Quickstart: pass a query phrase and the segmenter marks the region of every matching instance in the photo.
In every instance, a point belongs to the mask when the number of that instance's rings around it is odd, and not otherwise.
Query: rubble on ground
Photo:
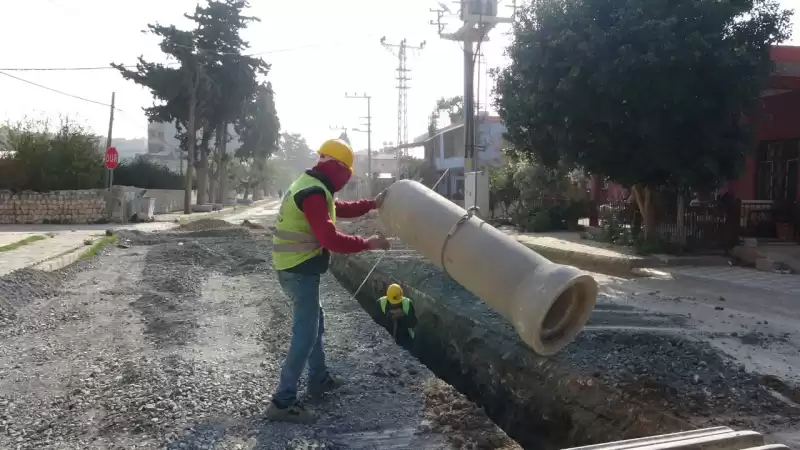
[[[442,383],[426,397],[424,389],[436,378],[419,362],[393,343],[389,334],[372,321],[329,274],[323,277],[321,289],[326,315],[326,351],[331,369],[347,381],[343,389],[320,400],[305,400],[322,415],[320,421],[312,427],[266,422],[263,416],[288,346],[292,309],[271,268],[270,240],[239,226],[199,220],[185,230],[152,234],[123,230],[118,234],[130,247],[108,249],[97,258],[51,274],[21,270],[0,279],[0,294],[13,293],[15,314],[0,330],[0,448],[19,449],[66,448],[154,448],[181,449],[244,448],[274,449],[297,448],[466,448],[515,448],[513,443],[463,396]],[[490,442],[504,442],[505,447],[482,447],[484,434]],[[460,430],[466,425],[481,431]]]
[[[229,228],[233,226],[232,224],[222,219],[214,218],[201,218],[203,219],[193,220],[179,226],[178,231],[200,231],[218,228]]]

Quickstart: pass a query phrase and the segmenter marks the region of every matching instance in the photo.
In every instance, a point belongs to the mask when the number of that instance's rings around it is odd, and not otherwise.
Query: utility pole
[[[372,131],[371,100],[371,96],[365,93],[361,94],[350,94],[346,93],[344,97],[352,99],[366,99],[367,103],[367,116],[360,118],[366,120],[366,123],[361,124],[367,128],[364,130],[353,128],[352,131],[366,132],[368,141],[367,145],[367,149],[368,195],[372,195],[374,180],[372,168],[372,158],[371,135]]]
[[[113,131],[114,116],[115,106],[115,92],[112,92],[110,107],[110,112],[109,125],[108,129],[106,150],[111,147],[112,143]],[[113,174],[112,170],[106,169],[105,184],[106,188],[109,189],[111,188],[113,181]]]
[[[400,144],[408,143],[408,122],[407,118],[408,98],[408,83],[411,79],[407,74],[411,72],[407,62],[408,50],[417,51],[424,49],[427,41],[422,41],[419,46],[412,46],[407,44],[407,39],[403,39],[397,44],[391,44],[386,42],[386,37],[382,37],[380,41],[382,45],[394,54],[398,58],[397,77],[398,85],[396,86],[398,90],[397,121],[397,134],[396,143],[399,148]],[[398,170],[402,150],[398,148],[397,154],[398,162]]]
[[[440,37],[444,39],[463,42],[464,72],[464,91],[463,100],[465,156],[465,173],[475,171],[474,201],[473,208],[477,206],[478,178],[477,172],[479,159],[475,147],[476,136],[475,117],[475,103],[474,76],[476,61],[480,52],[481,43],[488,40],[488,33],[499,23],[512,23],[516,12],[516,0],[513,1],[514,14],[508,18],[498,17],[497,12],[498,0],[460,0],[459,19],[464,23],[455,33],[442,33],[446,25],[441,21],[445,14],[450,12],[446,5],[440,3],[442,9],[430,11],[436,13],[437,17],[431,24],[436,26]]]

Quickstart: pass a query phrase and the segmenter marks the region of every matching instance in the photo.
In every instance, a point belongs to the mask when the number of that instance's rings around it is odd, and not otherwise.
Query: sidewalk
[[[94,239],[105,234],[99,231],[91,230],[77,230],[73,232],[64,232],[52,234],[52,236],[20,247],[10,251],[0,252],[0,277],[16,270],[36,265],[42,262],[59,256],[85,246],[84,241],[88,239]],[[5,241],[7,237],[0,233],[0,241]],[[30,233],[31,237],[39,233]],[[17,235],[20,233],[12,233]]]
[[[226,207],[218,211],[203,213],[195,212],[197,213],[186,214],[180,212],[156,215],[155,222],[168,222],[172,223],[177,222],[183,223],[187,221],[192,221],[207,218],[218,218],[225,219],[229,216],[235,214],[240,214],[253,208],[269,206],[274,203],[276,206],[280,199],[272,197],[268,197],[264,199],[256,201],[248,205],[244,204],[238,204]]]
[[[580,239],[580,233],[574,232],[526,233],[520,233],[512,229],[503,229],[503,231],[546,258],[556,263],[572,265],[590,271],[622,275],[628,275],[633,273],[634,269],[648,267],[654,267],[660,265],[655,257],[644,257],[632,254],[623,248],[615,247],[595,241]]]
[[[269,215],[274,207],[278,205],[278,199],[270,198],[248,205],[238,205],[209,213],[195,213],[190,215],[178,214],[158,215],[156,222],[146,223],[114,224],[33,225],[16,225],[0,226],[0,246],[12,244],[32,236],[46,236],[46,238],[0,253],[0,277],[17,270],[39,265],[46,261],[57,260],[56,264],[45,270],[54,270],[77,260],[84,249],[90,247],[84,243],[88,239],[94,241],[103,236],[110,229],[135,229],[143,231],[157,231],[166,230],[176,227],[181,223],[207,218],[218,218],[236,223],[251,216],[260,214]],[[57,259],[68,254],[71,256]]]
[[[631,249],[601,242],[581,238],[581,232],[521,233],[508,228],[501,229],[520,242],[553,262],[571,265],[590,271],[623,276],[629,276],[636,273],[637,269],[673,267],[678,266],[727,266],[727,258],[717,255],[680,256],[666,255],[656,255],[642,256],[634,254]]]

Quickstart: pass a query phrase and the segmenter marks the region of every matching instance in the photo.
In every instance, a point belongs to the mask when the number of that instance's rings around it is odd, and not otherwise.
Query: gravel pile
[[[656,332],[616,330],[586,330],[568,347],[556,356],[580,373],[597,377],[635,398],[699,423],[709,423],[766,428],[797,423],[800,418],[800,408],[781,397],[773,387],[764,382],[761,375],[747,372],[743,367],[706,342],[682,336]],[[501,332],[514,336],[505,321],[486,307],[474,307],[482,302],[418,254],[412,251],[393,255],[382,262],[380,269],[436,298],[450,298],[463,303],[474,319],[482,321],[491,327],[502,326]],[[684,317],[650,313],[630,307],[628,311],[614,311],[620,307],[604,294],[600,294],[590,324],[615,324],[616,319],[628,326],[666,328],[685,323]],[[369,235],[380,228],[376,220],[362,220],[344,226],[351,232]],[[398,242],[393,242],[393,248],[407,248]]]
[[[230,223],[222,219],[214,218],[206,218],[188,222],[179,226],[177,230],[184,231],[200,231],[221,228],[229,228],[235,226]]]
[[[0,449],[148,449],[427,448],[518,448],[472,404],[444,383],[432,384],[436,377],[396,345],[383,329],[374,324],[345,290],[326,274],[321,287],[326,316],[326,350],[331,370],[348,380],[344,389],[309,403],[322,417],[313,427],[271,423],[262,419],[287,349],[292,307],[279,288],[271,266],[270,241],[262,236],[241,237],[233,226],[152,235],[121,230],[120,237],[129,248],[115,248],[76,269],[50,274],[27,272],[3,277],[0,286],[12,286],[21,297],[13,320],[0,331]],[[219,231],[218,237],[198,237],[195,233]]]
[[[21,269],[0,277],[0,328],[12,323],[19,308],[24,306],[31,298],[49,298],[57,294],[65,276],[61,274],[48,273],[29,269]]]

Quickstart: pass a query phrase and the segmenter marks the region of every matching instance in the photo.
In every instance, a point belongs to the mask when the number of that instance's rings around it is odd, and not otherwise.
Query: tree
[[[496,205],[501,207],[503,214],[503,218],[509,218],[512,212],[517,212],[520,193],[519,189],[514,182],[514,175],[516,171],[516,164],[512,163],[496,168],[490,169],[489,173],[490,193],[490,212],[493,216]]]
[[[269,67],[262,59],[243,54],[250,46],[239,34],[250,23],[259,19],[242,14],[248,6],[247,0],[209,0],[205,6],[197,6],[193,14],[184,16],[196,24],[192,31],[179,30],[174,26],[148,25],[148,32],[161,38],[161,51],[180,64],[176,67],[150,63],[140,58],[136,70],[129,70],[121,65],[112,64],[124,77],[150,89],[157,103],[144,110],[151,122],[177,122],[183,146],[188,153],[187,160],[191,161],[186,174],[187,199],[191,198],[192,167],[197,171],[197,203],[206,203],[208,193],[210,144],[213,138],[215,142],[214,162],[217,174],[226,173],[225,167],[230,158],[226,150],[228,125],[238,122],[246,103],[254,96],[259,84],[257,77],[266,75]],[[216,200],[223,199],[227,177],[220,177],[220,188]],[[190,204],[188,199],[185,207],[188,213]]]
[[[422,180],[428,167],[428,163],[424,159],[416,158],[409,156],[401,156],[400,160],[401,174],[400,179],[409,179],[418,181]]]
[[[242,161],[250,162],[254,184],[249,189],[255,189],[260,184],[259,195],[266,190],[266,169],[267,161],[272,154],[278,150],[280,141],[280,123],[275,105],[274,94],[271,83],[265,83],[260,86],[255,96],[245,106],[244,111],[236,125],[236,129],[241,145],[234,155]],[[260,174],[256,178],[255,174]]]
[[[284,166],[289,173],[291,177],[297,177],[305,170],[312,166],[317,157],[316,153],[310,148],[305,138],[298,133],[284,133],[281,135],[280,148],[276,155],[279,160],[283,161]]]
[[[194,162],[186,166],[185,181],[184,213],[190,213],[193,181],[194,177],[193,169],[201,165],[200,161],[205,161],[206,156],[202,153],[203,145],[200,152],[194,152],[197,143],[196,131],[204,126],[202,111],[210,97],[208,79],[203,69],[204,64],[203,57],[197,51],[194,32],[179,30],[174,26],[164,26],[157,24],[149,24],[147,32],[161,38],[160,49],[170,58],[180,63],[177,67],[148,62],[140,56],[135,70],[129,70],[124,65],[111,63],[111,66],[118,70],[123,77],[149,89],[155,101],[153,106],[144,109],[145,114],[150,122],[175,122],[180,130],[186,130],[181,139],[184,149],[187,153],[187,161]],[[207,143],[205,132],[202,143]],[[198,201],[200,198],[200,189],[198,189]]]
[[[522,8],[514,28],[514,40],[507,50],[511,64],[498,74],[495,105],[506,126],[510,141],[551,168],[562,163],[606,176],[616,182],[632,188],[647,229],[652,227],[654,189],[663,186],[706,186],[735,177],[751,144],[751,132],[742,117],[754,117],[757,107],[757,99],[771,71],[770,45],[787,39],[791,12],[781,11],[775,0],[721,2],[709,0],[677,1],[626,0],[621,3],[604,0],[543,0]]]
[[[447,112],[450,119],[450,123],[454,124],[463,118],[463,96],[454,96],[456,97],[445,98],[443,97],[437,101],[436,110],[437,114],[436,116],[438,119],[438,112],[443,111]]]
[[[435,110],[429,115],[428,128],[428,137],[430,138],[436,135],[438,128],[439,110]]]
[[[211,178],[210,200],[221,203],[225,197],[227,176],[222,175],[227,173],[226,167],[230,159],[226,147],[229,140],[228,133],[228,125],[239,121],[246,104],[256,95],[259,88],[258,76],[267,76],[270,66],[260,58],[244,54],[250,44],[241,37],[241,33],[250,23],[259,21],[259,18],[244,15],[244,10],[250,6],[248,0],[209,0],[206,6],[197,6],[193,15],[184,15],[196,24],[195,36],[197,48],[205,57],[205,68],[212,85],[209,107],[205,109],[207,123],[215,136],[215,153],[213,162],[216,169]],[[198,203],[202,194],[198,193]]]

